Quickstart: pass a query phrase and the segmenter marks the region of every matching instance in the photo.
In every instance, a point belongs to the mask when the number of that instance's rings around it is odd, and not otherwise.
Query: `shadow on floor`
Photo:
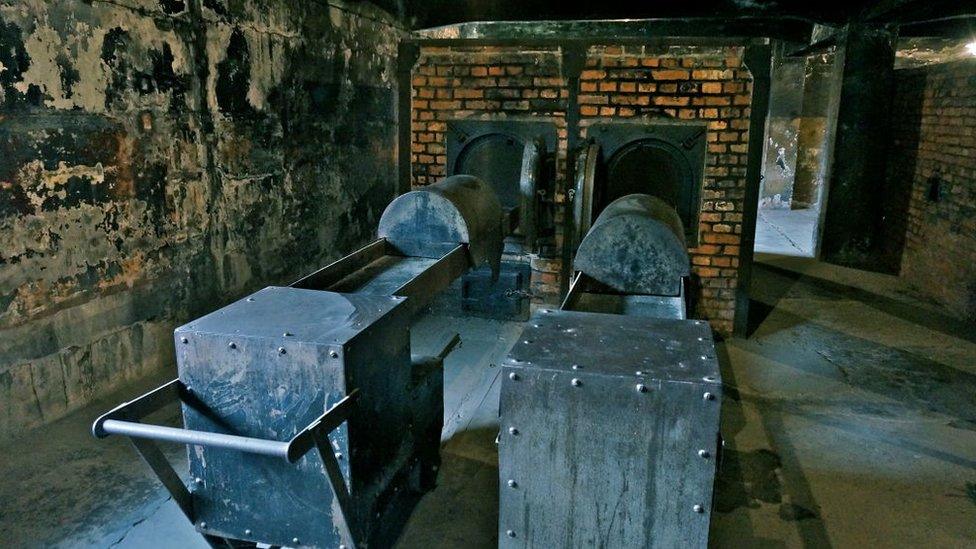
[[[754,264],[753,278],[753,288],[758,284],[762,285],[764,302],[758,307],[768,315],[781,298],[789,292],[793,285],[771,284],[767,277],[775,275],[803,284],[810,290],[810,297],[828,299],[857,301],[886,314],[921,326],[928,329],[976,343],[976,324],[953,316],[923,309],[912,303],[877,294],[855,287],[781,267],[759,262]],[[750,327],[758,327],[753,321],[761,322],[766,316],[752,316],[752,308],[757,302],[753,299],[750,303]],[[764,293],[774,288],[772,295]]]
[[[737,379],[726,345],[720,345],[716,350],[723,378],[723,399],[721,429],[723,440],[722,456],[715,482],[714,513],[730,513],[740,508],[756,509],[764,504],[777,505],[777,516],[784,521],[795,522],[805,547],[831,547],[829,538],[809,482],[799,461],[795,449],[787,437],[779,436],[784,430],[779,416],[771,411],[762,411],[762,424],[768,440],[774,444],[774,449],[763,448],[750,451],[741,451],[736,448],[734,438],[746,425],[741,403],[744,397],[738,389]],[[771,548],[786,547],[783,541],[766,539],[756,535],[750,518],[740,518],[732,525],[717,528],[713,518],[712,536],[732,533],[739,546]]]
[[[448,547],[483,548],[497,548],[499,490],[497,460],[493,463],[485,458],[481,449],[494,449],[497,428],[478,428],[456,433],[442,448],[442,465],[437,481],[437,487],[426,495],[415,510],[397,545],[397,549]],[[474,447],[480,449],[475,453],[470,452]]]
[[[976,375],[952,367],[912,353],[847,334],[782,311],[776,312],[775,324],[790,326],[789,333],[781,330],[771,333],[763,330],[762,342],[752,341],[743,344],[744,349],[788,367],[813,375],[824,376],[823,361],[833,367],[837,375],[830,375],[830,379],[839,379],[849,386],[900,402],[904,407],[912,410],[939,413],[953,418],[952,425],[976,431]],[[899,411],[875,406],[870,412],[880,416],[897,417]]]

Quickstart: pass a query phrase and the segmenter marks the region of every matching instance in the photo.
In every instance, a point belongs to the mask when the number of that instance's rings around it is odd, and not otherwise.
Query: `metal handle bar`
[[[190,392],[178,378],[132,401],[124,403],[98,418],[93,424],[92,433],[96,438],[104,438],[110,435],[117,435],[161,441],[213,447],[281,458],[293,463],[297,461],[315,446],[315,434],[326,434],[337,427],[348,418],[353,403],[358,395],[358,389],[354,390],[311,423],[290,440],[285,442],[219,433],[145,424],[138,422],[141,418],[176,400],[186,400]]]

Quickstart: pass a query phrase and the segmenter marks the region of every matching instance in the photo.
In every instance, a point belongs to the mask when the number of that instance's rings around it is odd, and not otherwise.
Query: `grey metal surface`
[[[673,209],[661,200],[649,195],[627,195],[608,205],[593,224],[581,243],[574,261],[574,268],[606,286],[623,293],[675,296],[680,294],[684,277],[690,276],[690,263],[679,219]]]
[[[456,175],[445,179],[435,184],[399,196],[385,210],[379,223],[378,234],[380,238],[385,238],[404,255],[418,257],[439,258],[459,244],[468,244],[472,264],[476,266],[486,264],[497,270],[503,245],[502,224],[502,210],[494,191],[488,184],[472,176]]]
[[[499,473],[500,494],[499,547],[707,547],[721,396],[720,375],[709,327],[702,322],[667,320],[543,309],[535,313],[504,364],[500,406]]]
[[[197,530],[210,535],[282,545],[333,547],[344,541],[344,514],[368,524],[368,530],[379,526],[373,515],[386,513],[396,488],[405,480],[415,447],[411,433],[410,360],[407,313],[402,297],[348,294],[275,287],[265,289],[175,330],[179,377],[203,406],[183,405],[185,428],[273,440],[289,440],[356,388],[363,394],[346,424],[332,432],[330,445],[339,458],[337,468],[352,495],[349,512],[339,513],[340,503],[330,486],[331,469],[317,453],[309,453],[293,464],[272,458],[197,446],[188,448],[191,476],[200,480],[193,485]]]

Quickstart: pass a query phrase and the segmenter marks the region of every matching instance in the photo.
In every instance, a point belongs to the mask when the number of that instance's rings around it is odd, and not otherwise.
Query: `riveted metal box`
[[[647,318],[543,309],[535,313],[505,363],[500,406],[501,431],[499,441],[500,490],[499,545],[505,547],[703,547],[707,544],[719,425],[720,375],[709,326],[702,321]]]
[[[176,329],[175,335],[179,376],[192,398],[183,404],[185,429],[287,441],[342,398],[358,389],[358,401],[347,422],[328,436],[351,496],[353,520],[372,524],[363,537],[371,541],[378,536],[376,515],[385,517],[411,476],[426,431],[437,431],[433,443],[435,457],[441,418],[433,429],[413,417],[427,408],[436,409],[440,396],[420,382],[423,403],[411,398],[418,380],[412,378],[408,320],[402,297],[338,293],[272,286]],[[194,515],[198,531],[209,535],[289,546],[337,547],[341,542],[338,504],[318,453],[310,452],[293,464],[277,458],[193,445],[188,447]]]

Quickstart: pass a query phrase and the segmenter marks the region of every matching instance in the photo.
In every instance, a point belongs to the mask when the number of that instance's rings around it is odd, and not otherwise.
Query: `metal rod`
[[[103,422],[102,429],[106,434],[113,434],[139,438],[186,444],[206,446],[288,459],[289,443],[224,434],[198,431],[109,419]]]

